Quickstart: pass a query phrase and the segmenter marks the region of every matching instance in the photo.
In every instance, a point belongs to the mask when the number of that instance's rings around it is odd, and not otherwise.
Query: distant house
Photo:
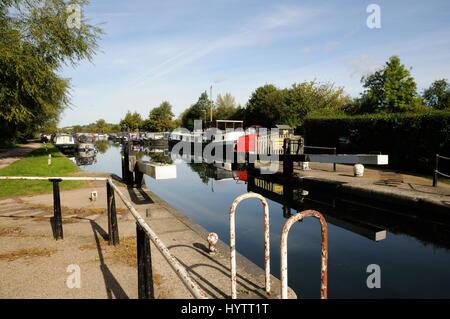
[[[288,125],[275,125],[275,126],[279,131],[280,136],[287,137],[294,134],[294,129]]]

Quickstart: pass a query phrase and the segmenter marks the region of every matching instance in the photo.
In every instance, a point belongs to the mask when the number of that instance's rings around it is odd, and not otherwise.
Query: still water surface
[[[391,216],[378,211],[370,212],[357,206],[344,205],[340,208],[320,205],[306,197],[302,204],[306,208],[315,208],[329,216],[329,263],[328,284],[329,298],[450,298],[450,253],[449,222],[440,220],[440,226],[433,225],[422,228],[420,221]],[[216,232],[224,242],[229,243],[229,208],[234,198],[248,191],[249,183],[232,179],[218,180],[228,173],[203,164],[189,164],[181,160],[177,160],[177,179],[156,181],[146,177],[146,186],[178,210],[211,232]],[[320,298],[320,225],[316,219],[308,219],[293,226],[289,235],[289,286],[293,288],[301,298]],[[236,216],[237,238],[237,250],[258,265],[264,268],[263,227],[263,215],[261,204],[256,200],[243,201],[238,208]],[[286,220],[283,216],[283,204],[269,199],[270,213],[271,247],[271,266],[273,274],[279,278],[279,250],[280,232]],[[83,170],[97,172],[108,172],[121,175],[121,158],[119,145],[110,144],[99,151],[91,165],[80,166]],[[375,263],[381,267],[381,289],[369,289],[366,282],[369,275],[367,266]],[[387,229],[387,239],[376,242],[359,234],[362,229],[370,234],[373,229]],[[361,227],[361,218],[365,224]]]

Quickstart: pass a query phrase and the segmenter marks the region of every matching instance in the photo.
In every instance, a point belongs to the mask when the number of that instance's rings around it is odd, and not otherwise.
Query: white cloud
[[[381,66],[371,58],[368,55],[364,54],[354,59],[349,62],[348,66],[351,72],[350,75],[352,77],[356,75],[360,77],[367,75],[374,72],[375,71]]]

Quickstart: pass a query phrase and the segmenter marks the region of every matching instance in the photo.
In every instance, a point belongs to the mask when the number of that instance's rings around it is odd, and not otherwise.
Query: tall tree
[[[418,100],[418,95],[416,89],[416,84],[408,69],[402,64],[398,56],[392,56],[382,69],[378,70],[372,74],[362,78],[363,87],[367,90],[363,93],[362,102],[362,111],[367,113],[374,112],[402,112],[407,111],[414,107]]]
[[[286,94],[286,90],[280,90],[272,84],[267,84],[256,89],[252,94],[247,104],[246,110],[247,116],[247,125],[255,124],[270,127],[278,123],[281,117],[284,107]]]
[[[351,102],[351,98],[344,93],[344,89],[341,87],[336,87],[331,83],[318,83],[313,81],[292,85],[288,90],[285,106],[280,121],[285,124],[295,127],[302,124],[306,117],[312,113],[322,113],[326,112],[337,113],[347,104]]]
[[[125,116],[120,122],[120,125],[122,129],[128,130],[133,132],[138,130],[142,127],[143,123],[143,120],[141,116],[138,112],[131,113],[131,111],[128,111]]]
[[[97,133],[109,133],[110,131],[110,127],[108,123],[103,119],[98,119],[94,125],[94,129],[96,132]]]
[[[150,111],[148,119],[144,122],[144,129],[148,131],[155,132],[163,132],[172,130],[174,127],[173,119],[174,115],[172,111],[172,106],[168,101],[163,101],[159,106],[154,108]]]
[[[69,23],[74,14],[63,0],[50,0],[46,1],[30,0],[7,0],[0,3],[0,133],[3,138],[12,138],[35,131],[50,121],[57,120],[60,113],[69,103],[69,80],[63,78],[58,74],[62,66],[68,64],[75,66],[82,60],[93,58],[97,46],[96,42],[101,31],[98,27],[87,24],[85,20],[80,19],[78,26]],[[87,0],[73,0],[70,5],[81,9],[87,4]]]
[[[235,99],[230,93],[227,93],[223,96],[219,94],[216,101],[216,107],[213,114],[215,119],[222,119],[224,120],[229,119],[236,113],[237,109],[237,107]]]
[[[425,90],[423,94],[423,98],[427,106],[437,109],[445,109],[450,108],[450,85],[446,79],[441,79],[433,82],[429,88]]]
[[[181,119],[183,127],[192,130],[194,127],[194,120],[202,120],[205,124],[208,120],[208,112],[210,111],[211,103],[206,92],[203,92],[200,96],[197,102],[190,107],[182,113]]]

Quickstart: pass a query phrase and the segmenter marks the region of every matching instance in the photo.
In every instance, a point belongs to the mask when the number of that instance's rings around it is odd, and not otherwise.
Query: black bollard
[[[116,209],[114,189],[111,186],[107,180],[107,196],[108,218],[108,244],[111,245],[118,245],[120,242],[118,228]]]
[[[138,299],[154,299],[154,294],[152,273],[152,269],[151,252],[149,238],[147,234],[141,227],[139,224],[136,224],[137,242],[137,256],[138,278]]]
[[[60,190],[59,183],[63,180],[59,179],[52,179],[49,181],[53,183],[53,191],[54,213],[53,221],[54,229],[54,236],[56,240],[62,240],[63,238],[63,234],[62,215],[61,211],[60,194]]]

